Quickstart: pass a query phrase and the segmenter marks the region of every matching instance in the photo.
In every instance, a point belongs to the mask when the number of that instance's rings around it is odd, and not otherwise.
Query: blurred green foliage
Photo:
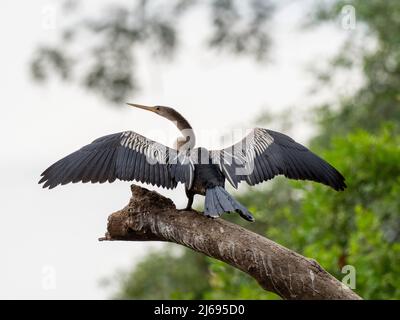
[[[339,72],[361,66],[364,82],[360,89],[350,95],[339,94],[335,104],[324,104],[315,108],[315,121],[319,126],[319,132],[311,141],[312,149],[329,161],[345,175],[348,188],[344,192],[336,193],[324,186],[309,182],[295,182],[278,178],[263,187],[254,188],[235,196],[255,214],[256,222],[250,225],[233,216],[226,217],[306,256],[316,259],[331,273],[339,279],[343,278],[342,268],[346,265],[354,265],[356,272],[356,292],[366,299],[400,299],[400,293],[400,126],[400,2],[395,0],[385,1],[355,1],[319,1],[313,13],[315,27],[323,23],[335,23],[340,16],[343,5],[353,5],[356,13],[358,32],[352,31],[343,48],[331,62],[322,77],[316,74],[316,78],[323,79],[319,86],[329,87]],[[190,298],[195,297],[205,299],[277,299],[276,295],[263,291],[256,282],[245,274],[221,262],[197,254],[197,265],[193,265],[193,253],[185,248],[179,257],[173,257],[163,252],[155,253],[148,257],[131,272],[128,281],[121,283],[117,296],[127,298]],[[160,283],[173,282],[166,290],[154,290],[151,285],[139,287],[142,282],[156,277]],[[164,271],[164,260],[186,279],[184,283],[171,275],[171,271]],[[129,285],[141,290],[141,294],[130,294]],[[374,49],[369,48],[365,43],[377,43]],[[193,283],[201,283],[205,285],[193,288]],[[190,290],[192,295],[185,295]]]
[[[203,293],[211,289],[208,279],[208,265],[206,260],[200,254],[187,250],[183,256],[180,251],[174,250],[169,246],[163,250],[149,253],[144,260],[140,262],[132,272],[122,273],[117,274],[116,278],[107,280],[112,282],[116,281],[121,284],[120,290],[115,297],[121,299],[153,299],[156,297],[159,299],[202,299]]]
[[[350,264],[356,268],[357,292],[365,298],[400,298],[400,280],[398,276],[400,269],[400,219],[399,215],[400,205],[400,136],[394,134],[394,126],[390,125],[380,130],[377,134],[371,134],[365,131],[358,131],[347,136],[333,139],[331,151],[324,153],[325,158],[339,167],[347,179],[348,189],[344,192],[336,194],[320,185],[313,185],[311,189],[305,192],[302,202],[301,215],[293,223],[299,226],[293,229],[292,238],[301,247],[304,254],[317,260],[338,278],[342,278],[341,270],[344,265]]]
[[[361,69],[364,83],[358,91],[350,95],[338,93],[339,97],[337,103],[320,106],[316,111],[318,111],[317,121],[320,125],[320,133],[315,140],[321,145],[327,145],[333,135],[346,133],[362,127],[370,132],[375,132],[380,129],[381,123],[388,120],[398,123],[400,122],[400,36],[400,2],[396,0],[381,1],[377,0],[356,0],[346,1],[337,0],[331,1],[316,2],[317,8],[314,12],[315,21],[317,25],[323,23],[331,23],[342,17],[342,9],[346,4],[355,7],[356,29],[347,31],[349,35],[342,48],[324,71],[319,76],[322,81],[319,85],[330,88],[337,74],[357,68]],[[347,88],[350,83],[344,82],[341,87]]]

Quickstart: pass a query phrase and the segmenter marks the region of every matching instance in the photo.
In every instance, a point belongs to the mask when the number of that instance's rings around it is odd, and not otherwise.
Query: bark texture
[[[211,219],[198,212],[177,210],[173,202],[157,193],[132,184],[132,196],[129,203],[125,208],[110,215],[108,221],[107,233],[101,240],[144,241],[162,241],[171,242],[185,246],[206,255],[225,262],[245,272],[254,278],[265,290],[274,292],[285,299],[361,299],[358,295],[327,272],[314,259],[309,259],[266,238],[235,224],[222,219]]]

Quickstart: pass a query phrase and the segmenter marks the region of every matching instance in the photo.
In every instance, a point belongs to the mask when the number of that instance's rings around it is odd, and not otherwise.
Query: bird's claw
[[[192,208],[185,208],[181,209],[177,209],[178,212],[190,211],[193,212],[198,212],[198,211]]]

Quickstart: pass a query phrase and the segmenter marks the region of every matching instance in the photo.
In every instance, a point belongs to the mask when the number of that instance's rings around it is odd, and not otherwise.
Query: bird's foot
[[[194,212],[198,212],[198,211],[190,207],[188,207],[181,209],[177,209],[178,212],[190,211]]]

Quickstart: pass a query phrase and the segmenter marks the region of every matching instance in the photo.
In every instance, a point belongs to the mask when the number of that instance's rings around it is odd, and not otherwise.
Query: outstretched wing
[[[343,190],[346,186],[344,177],[331,165],[288,136],[278,132],[261,128],[256,128],[241,141],[228,148],[211,152],[212,161],[218,165],[226,178],[236,189],[239,182],[245,181],[250,185],[255,185],[264,181],[271,179],[277,175],[283,175],[287,178],[305,180],[310,180],[322,183],[331,187],[336,190]]]
[[[80,181],[84,182],[103,183],[107,181],[112,182],[118,179],[128,181],[135,180],[141,182],[168,188],[175,188],[178,182],[185,183],[190,187],[193,177],[192,168],[189,163],[181,163],[177,150],[170,148],[131,131],[124,132],[108,135],[97,139],[88,145],[58,161],[42,173],[42,178],[38,183],[44,183],[43,187],[53,188],[60,184],[63,185],[71,182],[75,183]]]

